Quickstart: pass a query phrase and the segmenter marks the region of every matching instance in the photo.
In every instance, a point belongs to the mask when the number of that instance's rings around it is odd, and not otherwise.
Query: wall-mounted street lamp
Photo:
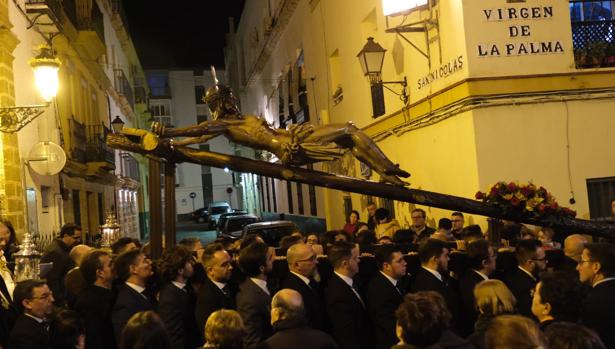
[[[13,133],[18,131],[44,112],[45,108],[49,106],[51,102],[56,95],[59,87],[58,72],[61,63],[54,55],[53,50],[47,45],[40,46],[40,53],[29,61],[29,63],[33,70],[37,87],[42,97],[45,101],[45,104],[28,106],[20,106],[0,107],[0,132]]]
[[[116,134],[121,132],[125,124],[122,120],[119,115],[116,115],[115,119],[111,122],[112,129],[115,134],[116,132]]]
[[[403,80],[397,81],[382,81],[382,67],[386,50],[382,46],[375,42],[373,38],[369,37],[367,42],[357,56],[360,62],[364,75],[367,76],[370,82],[372,99],[373,117],[377,117],[385,114],[385,110],[383,88],[385,87],[390,91],[399,96],[405,106],[408,102],[407,85],[407,80],[405,76]],[[402,90],[399,94],[385,84],[401,84]]]

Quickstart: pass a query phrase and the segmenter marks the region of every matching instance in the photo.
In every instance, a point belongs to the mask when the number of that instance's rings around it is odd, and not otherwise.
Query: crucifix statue
[[[152,131],[156,137],[147,137],[154,143],[150,146],[165,145],[172,147],[203,143],[211,139],[222,135],[235,143],[256,149],[272,152],[283,165],[300,166],[317,162],[339,159],[348,150],[358,159],[369,166],[380,175],[380,181],[399,186],[409,185],[398,177],[406,178],[411,175],[388,159],[375,143],[352,123],[317,126],[309,123],[293,125],[286,129],[277,129],[258,116],[242,114],[238,107],[238,101],[229,87],[217,83],[213,68],[215,85],[208,89],[203,99],[207,104],[211,112],[212,118],[197,125],[179,128],[167,128],[159,122],[152,123]],[[180,140],[173,139],[173,137],[188,137]]]

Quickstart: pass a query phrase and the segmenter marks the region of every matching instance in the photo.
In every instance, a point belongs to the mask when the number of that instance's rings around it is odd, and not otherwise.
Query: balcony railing
[[[73,115],[69,120],[69,128],[72,148],[71,149],[70,156],[72,160],[82,163],[86,163],[86,133],[84,124],[83,124],[76,120]]]
[[[570,6],[572,22],[572,34],[575,56],[575,61],[578,68],[605,67],[615,66],[615,18],[612,9],[602,6],[607,1],[587,0],[570,0]]]
[[[87,138],[86,149],[87,153],[86,158],[87,162],[105,162],[114,166],[115,166],[115,158],[113,150],[108,147],[105,142],[107,134],[111,131],[105,126],[101,124],[102,125],[87,125]]]
[[[118,92],[124,96],[134,110],[134,94],[130,83],[122,69],[114,69],[115,75],[115,87]]]
[[[140,181],[138,161],[130,154],[125,152],[121,152],[121,162],[122,162],[120,171],[121,176],[133,179],[133,180]]]
[[[43,23],[46,25],[52,23],[62,23],[63,18],[65,17],[63,9],[62,4],[59,0],[25,0],[25,7],[27,15],[46,16],[49,18],[49,22],[44,21]]]
[[[112,9],[113,13],[118,15],[121,18],[123,25],[127,32],[129,32],[128,22],[126,14],[123,6],[121,1],[119,0],[113,0],[111,1]]]
[[[105,43],[104,27],[103,16],[96,1],[80,0],[63,0],[64,7],[67,15],[78,30],[85,31],[95,31],[102,42]]]

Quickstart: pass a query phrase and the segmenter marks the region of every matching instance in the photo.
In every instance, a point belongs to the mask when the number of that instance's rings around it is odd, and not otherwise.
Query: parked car
[[[194,221],[198,223],[204,223],[209,221],[209,217],[207,208],[203,207],[196,210],[191,213],[191,216]]]
[[[285,236],[291,235],[292,233],[300,231],[293,221],[269,221],[267,222],[254,223],[245,226],[241,235],[242,238],[249,234],[259,234],[269,246],[279,247],[279,241]]]
[[[232,212],[230,205],[225,201],[216,201],[212,202],[208,205],[209,223],[210,229],[215,229],[216,225],[221,214]]]
[[[220,215],[216,228],[217,232],[219,233],[223,228],[228,217],[244,215],[248,214],[248,212],[241,210],[234,210],[233,212],[225,213]]]
[[[220,231],[218,236],[224,237],[228,237],[234,239],[236,239],[242,236],[244,227],[247,225],[255,223],[260,222],[260,218],[257,216],[249,214],[244,215],[232,216],[226,218],[224,225]]]

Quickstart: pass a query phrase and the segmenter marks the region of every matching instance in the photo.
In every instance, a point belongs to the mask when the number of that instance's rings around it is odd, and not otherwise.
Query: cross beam
[[[178,146],[172,149],[168,147],[159,146],[149,152],[123,135],[109,134],[106,142],[111,147],[144,154],[154,155],[173,163],[187,162],[220,168],[228,168],[234,171],[248,173],[334,189],[390,199],[433,207],[525,223],[562,229],[570,233],[581,233],[610,238],[615,238],[615,224],[570,218],[563,218],[559,220],[554,218],[538,219],[525,215],[506,213],[497,207],[475,200],[422,190],[396,186],[388,184],[331,174],[297,167],[287,166],[191,148]]]

